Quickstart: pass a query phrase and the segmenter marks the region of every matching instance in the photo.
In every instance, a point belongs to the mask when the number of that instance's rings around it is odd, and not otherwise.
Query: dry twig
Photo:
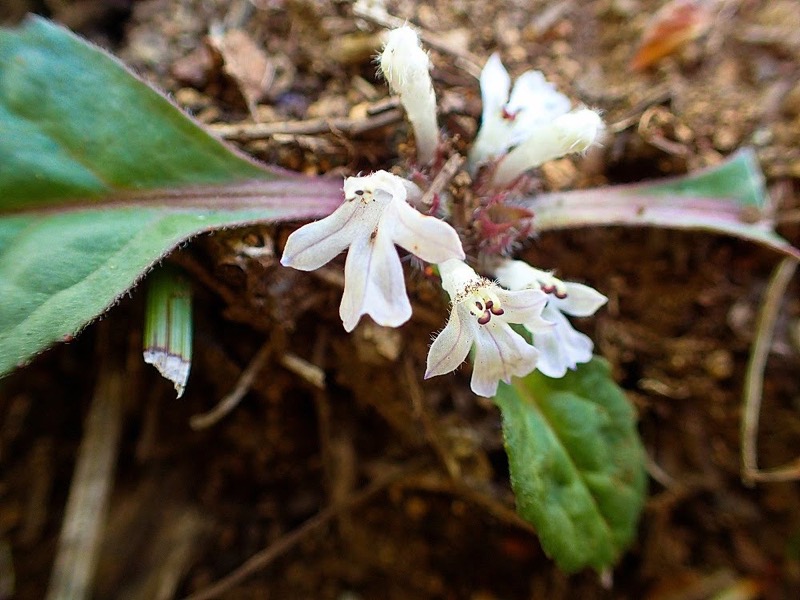
[[[265,139],[277,134],[296,135],[309,135],[329,133],[344,134],[352,136],[376,129],[402,121],[404,113],[398,108],[392,108],[380,113],[363,117],[341,117],[317,118],[299,121],[286,121],[266,123],[217,124],[208,126],[209,130],[214,134],[222,138],[240,141],[249,141]]]
[[[203,590],[184,599],[185,600],[207,600],[218,597],[233,588],[258,571],[263,569],[277,558],[295,547],[312,533],[326,525],[336,517],[365,503],[397,481],[416,471],[422,466],[417,462],[391,472],[376,480],[344,501],[330,506],[308,520],[301,526],[282,537],[268,547],[254,555],[227,576]]]
[[[430,187],[426,190],[420,200],[421,205],[431,206],[435,195],[439,193],[447,187],[457,173],[459,169],[464,162],[464,157],[458,154],[453,154],[446,162],[442,168],[437,174],[431,183]]]
[[[757,464],[757,438],[765,369],[780,307],[789,283],[796,269],[798,260],[786,258],[775,269],[765,292],[756,328],[756,334],[749,358],[745,379],[741,431],[742,478],[745,483],[750,485],[758,481],[786,481],[800,478],[800,457],[784,466],[764,471],[759,470]]]
[[[66,507],[47,598],[51,600],[89,598],[99,551],[118,454],[124,406],[124,372],[110,348],[108,337],[109,325],[103,322],[98,340],[100,362],[96,386],[85,424]]]
[[[193,416],[190,420],[190,426],[196,430],[207,428],[213,425],[233,410],[250,389],[254,380],[264,366],[272,350],[271,340],[263,345],[242,373],[233,390],[227,395],[209,412]]]
[[[448,451],[440,436],[435,422],[425,404],[423,393],[418,381],[418,375],[414,370],[413,360],[407,354],[403,363],[407,390],[412,402],[414,412],[423,427],[427,441],[451,479],[460,480],[460,468],[458,462]]]
[[[433,479],[429,477],[421,476],[403,480],[400,485],[405,489],[423,491],[431,493],[451,495],[484,510],[499,521],[511,526],[535,534],[535,529],[532,524],[523,519],[515,510],[502,502],[459,481],[450,481],[441,478]]]
[[[325,373],[321,368],[292,353],[286,352],[277,360],[284,368],[299,376],[315,388],[319,390],[326,390]]]

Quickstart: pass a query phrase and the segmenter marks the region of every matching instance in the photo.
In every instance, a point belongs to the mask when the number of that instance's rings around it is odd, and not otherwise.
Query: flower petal
[[[386,231],[394,243],[402,247],[411,253],[430,263],[441,263],[451,259],[464,259],[465,256],[459,236],[453,228],[447,223],[434,217],[423,215],[402,200],[394,200],[387,208],[379,224],[379,228]]]
[[[479,396],[491,397],[496,394],[499,380],[510,383],[512,376],[524,376],[533,371],[537,363],[538,351],[530,345],[505,322],[493,319],[489,324],[477,328],[476,348],[471,385],[471,390]]]
[[[447,292],[453,302],[455,302],[459,292],[481,284],[483,280],[471,267],[461,260],[451,259],[437,265],[438,267],[443,289]]]
[[[362,227],[368,232],[371,215],[376,220],[380,213],[370,215],[369,207],[357,201],[346,201],[326,218],[307,224],[292,233],[287,240],[281,260],[282,265],[305,271],[315,270],[331,260],[349,246],[358,234],[369,235],[361,232]]]
[[[533,330],[550,329],[553,325],[541,318],[542,312],[548,301],[548,296],[543,292],[537,289],[526,289],[528,290],[514,291],[500,290],[497,294],[504,312],[502,316],[505,322],[523,324]]]
[[[507,147],[510,147],[522,142],[530,136],[535,127],[548,122],[568,112],[571,106],[569,98],[557,91],[554,85],[546,80],[543,74],[538,71],[529,71],[522,74],[516,81],[505,110],[514,115],[513,130]]]
[[[453,306],[449,319],[445,327],[437,336],[432,343],[428,353],[425,379],[451,372],[464,362],[473,343],[474,333],[469,327],[468,321],[462,321],[459,317],[458,308]]]
[[[511,85],[511,78],[507,71],[503,65],[498,53],[493,53],[487,61],[481,72],[480,79],[480,85],[482,100],[482,118],[485,123],[488,114],[496,114],[501,111],[509,98],[509,92]]]
[[[602,306],[607,302],[608,298],[590,286],[578,283],[564,282],[567,292],[567,297],[563,299],[552,297],[551,301],[554,307],[563,312],[570,315],[580,317],[587,317],[592,315]]]
[[[352,331],[362,315],[368,314],[381,326],[396,327],[406,322],[412,314],[411,306],[407,296],[401,263],[391,239],[383,232],[376,228],[371,235],[359,237],[350,247],[345,265],[345,286],[340,308],[340,316],[346,331]]]
[[[377,202],[382,209],[392,200],[405,200],[410,192],[415,189],[415,193],[422,193],[416,185],[384,170],[379,170],[366,176],[346,177],[343,187],[344,196],[346,200],[360,199],[366,204]]]
[[[564,376],[568,369],[575,369],[578,363],[588,362],[592,357],[593,343],[589,337],[575,330],[565,316],[557,309],[548,305],[543,313],[544,317],[556,325],[548,331],[533,331],[533,344],[540,351],[539,360],[536,366],[538,370],[548,377],[559,378]]]
[[[494,53],[489,59],[481,72],[480,81],[482,100],[482,115],[480,128],[468,154],[469,170],[474,173],[480,163],[488,158],[503,153],[508,147],[508,140],[512,130],[512,122],[504,118],[504,108],[509,96],[511,81],[509,74],[503,66],[498,54]]]
[[[567,154],[584,151],[595,141],[602,128],[601,118],[596,112],[588,109],[580,109],[555,118],[552,122],[542,124],[533,129],[527,138],[505,156],[499,163],[492,182],[496,186],[508,185],[520,175],[530,169],[535,168],[546,162],[563,156]]]

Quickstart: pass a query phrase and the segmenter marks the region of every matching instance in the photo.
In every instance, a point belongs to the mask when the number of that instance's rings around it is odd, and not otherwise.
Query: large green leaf
[[[39,18],[31,18],[19,29],[0,29],[0,376],[58,340],[74,336],[85,324],[105,310],[156,262],[179,243],[201,232],[246,223],[315,218],[329,214],[341,200],[341,181],[306,178],[261,166],[235,153],[206,132],[110,56],[62,28]]]
[[[138,79],[116,59],[64,29],[40,18],[29,18],[20,29],[0,29],[0,205],[3,209],[48,204],[63,198],[100,198],[121,189],[147,189],[272,177],[270,173],[231,151],[200,128],[164,97]]]
[[[502,412],[504,436],[518,512],[535,526],[543,548],[565,571],[571,572],[589,566],[599,571],[614,564],[633,539],[644,500],[646,481],[643,449],[636,430],[634,410],[622,391],[611,379],[607,363],[596,358],[560,379],[551,379],[536,372],[509,385],[501,384],[495,400]]]

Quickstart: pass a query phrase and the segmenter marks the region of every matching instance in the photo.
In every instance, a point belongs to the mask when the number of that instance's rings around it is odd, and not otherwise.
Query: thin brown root
[[[190,422],[191,428],[195,430],[205,429],[213,425],[233,410],[250,389],[256,377],[264,366],[272,350],[272,345],[269,340],[260,349],[242,373],[234,389],[219,402],[211,411],[191,417]]]
[[[206,600],[218,597],[236,586],[255,573],[263,569],[276,559],[296,546],[310,535],[325,526],[338,516],[370,500],[395,482],[420,469],[421,463],[417,462],[391,472],[376,480],[343,502],[332,505],[308,520],[301,526],[279,539],[268,547],[254,555],[227,576],[203,590],[184,599],[185,600]]]
[[[407,355],[404,361],[404,376],[408,393],[411,399],[415,415],[422,425],[427,440],[445,471],[452,480],[457,480],[461,478],[460,468],[458,462],[450,453],[441,438],[435,422],[425,404],[425,400],[419,382],[419,375],[415,373],[412,358]]]
[[[751,485],[757,481],[782,481],[800,478],[800,458],[786,466],[766,471],[759,471],[757,464],[757,439],[765,369],[768,358],[780,307],[789,283],[799,262],[795,259],[785,258],[775,269],[765,292],[756,328],[755,338],[752,347],[745,376],[741,431],[742,477],[745,484]]]

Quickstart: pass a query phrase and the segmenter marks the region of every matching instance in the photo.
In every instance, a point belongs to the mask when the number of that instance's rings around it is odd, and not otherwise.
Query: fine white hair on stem
[[[433,159],[438,142],[438,127],[436,117],[436,100],[430,73],[430,62],[427,53],[422,49],[417,33],[410,27],[405,25],[388,32],[386,44],[380,58],[380,69],[387,81],[393,93],[398,94],[412,126],[416,140],[417,156],[419,164],[428,164]]]

